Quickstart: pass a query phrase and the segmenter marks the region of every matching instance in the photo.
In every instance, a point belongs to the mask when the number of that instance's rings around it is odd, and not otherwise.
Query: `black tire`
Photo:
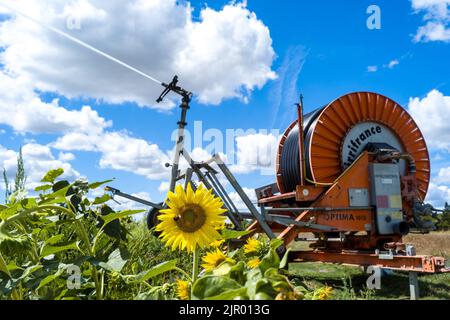
[[[155,236],[160,236],[161,233],[156,231],[155,232],[155,227],[159,224],[158,217],[160,213],[159,209],[155,208],[154,208],[150,210],[147,215],[147,226],[150,231],[152,231]],[[159,204],[162,206],[163,204],[164,203]]]

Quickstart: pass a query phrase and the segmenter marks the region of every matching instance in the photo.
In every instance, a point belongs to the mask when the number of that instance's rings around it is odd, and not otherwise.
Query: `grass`
[[[443,256],[450,259],[450,232],[435,232],[428,234],[411,234],[404,238],[404,242],[409,244],[413,244],[416,248],[417,254],[426,255]]]
[[[407,273],[400,273],[388,271],[384,272],[381,282],[381,290],[371,290],[367,289],[366,282],[369,276],[360,267],[356,267],[321,263],[293,263],[289,265],[289,272],[294,282],[305,286],[310,289],[314,289],[322,287],[326,285],[333,287],[334,291],[332,298],[338,300],[353,300],[357,299],[374,300],[409,300],[409,279]],[[440,232],[426,235],[410,235],[404,239],[404,242],[414,244],[418,255],[437,255],[450,258],[450,232]],[[445,274],[423,275],[419,275],[419,284],[421,300],[450,300],[450,273]],[[306,249],[305,243],[295,244],[295,249],[299,250]]]
[[[297,284],[302,284],[311,289],[315,289],[326,285],[334,288],[333,299],[340,300],[353,300],[357,299],[382,300],[409,300],[409,281],[407,273],[402,273],[386,272],[382,278],[381,283],[381,290],[371,290],[367,289],[366,284],[368,277],[360,268],[355,267],[317,263],[295,263],[289,265],[289,273]],[[438,274],[436,275],[422,275],[419,278],[420,296],[422,300],[450,300],[450,274]]]

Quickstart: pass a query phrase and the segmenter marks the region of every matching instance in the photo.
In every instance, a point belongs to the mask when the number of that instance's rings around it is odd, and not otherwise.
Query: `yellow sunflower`
[[[169,208],[161,211],[159,218],[160,222],[156,228],[157,231],[161,232],[161,237],[168,247],[171,247],[173,251],[177,249],[186,250],[192,253],[197,247],[202,248],[209,247],[212,243],[220,238],[219,230],[223,228],[226,218],[222,215],[227,211],[223,209],[224,203],[212,194],[212,190],[206,189],[201,185],[195,193],[189,183],[185,193],[182,186],[178,185],[176,188],[175,193],[169,192],[167,201],[166,202]]]
[[[202,259],[204,263],[202,266],[207,272],[214,270],[216,268],[224,262],[227,261],[231,261],[223,252],[218,249],[215,250],[217,251],[213,251],[206,254]]]
[[[248,260],[247,266],[252,269],[254,269],[258,268],[261,263],[261,260],[258,258],[254,258],[256,259],[253,259],[249,261]]]
[[[259,253],[262,247],[262,244],[257,240],[253,238],[249,238],[244,246],[244,250],[245,254],[248,254]]]
[[[333,290],[332,288],[327,286],[327,287],[322,288],[317,290],[314,294],[316,300],[327,300],[329,299],[331,295]]]
[[[225,240],[217,240],[213,242],[209,245],[213,248],[220,248],[222,245],[223,244],[225,243]]]
[[[182,300],[189,300],[190,298],[190,283],[187,281],[178,280],[177,283],[177,293],[178,297]]]

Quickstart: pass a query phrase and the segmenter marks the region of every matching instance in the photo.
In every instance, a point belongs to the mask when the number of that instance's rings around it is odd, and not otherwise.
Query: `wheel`
[[[154,230],[157,225],[159,224],[158,217],[160,213],[160,210],[156,208],[152,208],[148,213],[147,218],[147,226],[150,231],[152,231],[155,236],[159,236],[161,233]],[[164,203],[160,203],[160,206],[164,205],[162,204]]]

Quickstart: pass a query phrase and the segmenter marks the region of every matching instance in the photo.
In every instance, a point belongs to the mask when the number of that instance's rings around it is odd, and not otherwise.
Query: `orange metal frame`
[[[369,163],[378,162],[375,155],[365,152],[348,168],[344,170],[341,163],[342,144],[347,133],[355,126],[363,122],[373,122],[385,125],[396,134],[404,149],[415,160],[416,172],[408,172],[402,178],[402,195],[405,220],[412,220],[411,203],[418,199],[423,200],[426,195],[430,179],[430,162],[426,144],[422,134],[414,121],[402,107],[392,100],[384,96],[368,92],[358,92],[346,95],[334,101],[322,110],[315,123],[313,133],[308,142],[308,154],[304,153],[302,104],[298,105],[298,120],[292,123],[281,138],[277,158],[276,173],[277,183],[281,194],[261,199],[258,203],[265,207],[271,207],[271,213],[293,219],[300,224],[286,227],[280,219],[267,219],[270,227],[287,246],[297,239],[299,234],[305,232],[325,235],[313,247],[317,248],[312,251],[294,252],[290,255],[293,261],[304,261],[325,262],[380,267],[395,270],[430,273],[450,271],[445,268],[445,260],[439,257],[417,256],[407,256],[403,249],[387,255],[380,255],[379,252],[386,252],[386,247],[402,247],[402,235],[379,235],[377,230],[375,212],[373,208],[352,208],[350,202],[349,189],[370,189]],[[295,126],[299,127],[300,166],[301,182],[294,192],[287,191],[283,183],[283,174],[281,166],[281,157],[285,142]],[[328,241],[326,236],[330,234],[345,234],[345,241]],[[305,177],[304,158],[308,159],[313,182]],[[326,232],[312,228],[311,224],[332,228],[330,232]],[[263,232],[256,221],[248,229],[256,232]],[[299,213],[297,209],[289,213],[289,208],[312,208]]]
[[[382,268],[394,270],[426,273],[449,272],[450,270],[445,268],[445,260],[439,257],[394,255],[386,257],[375,253],[376,250],[383,250],[386,244],[401,242],[401,235],[379,236],[376,231],[374,210],[350,210],[342,212],[336,211],[323,211],[307,210],[298,215],[295,221],[302,222],[311,222],[324,226],[329,226],[335,228],[335,232],[355,233],[355,236],[349,236],[346,242],[318,242],[317,247],[326,247],[310,251],[291,252],[291,261],[298,262],[306,261],[313,262],[335,263],[365,266],[378,266]],[[349,198],[347,193],[349,189],[369,189],[370,178],[368,169],[370,163],[374,161],[374,157],[369,153],[365,151],[355,163],[338,178],[331,187],[298,186],[296,192],[276,196],[260,200],[260,204],[277,208],[286,208],[288,203],[294,206],[298,206],[307,203],[312,202],[311,208],[350,208]],[[284,241],[286,247],[295,241],[299,234],[307,232],[322,233],[324,232],[306,227],[300,227],[293,225],[286,227],[273,223],[268,223],[274,232],[279,232],[278,238]],[[256,232],[261,232],[256,222],[248,229]],[[359,231],[368,233],[362,236],[356,236]],[[282,214],[292,216],[283,211],[278,214]],[[406,176],[406,180],[411,180]]]
[[[385,258],[377,254],[372,254],[365,252],[338,252],[324,251],[316,250],[318,251],[293,252],[290,257],[293,262],[314,262],[335,263],[368,267],[369,266],[376,266],[385,269],[413,272],[426,273],[443,273],[450,272],[445,266],[445,258],[424,256],[407,256],[395,255],[391,257],[388,256]]]

